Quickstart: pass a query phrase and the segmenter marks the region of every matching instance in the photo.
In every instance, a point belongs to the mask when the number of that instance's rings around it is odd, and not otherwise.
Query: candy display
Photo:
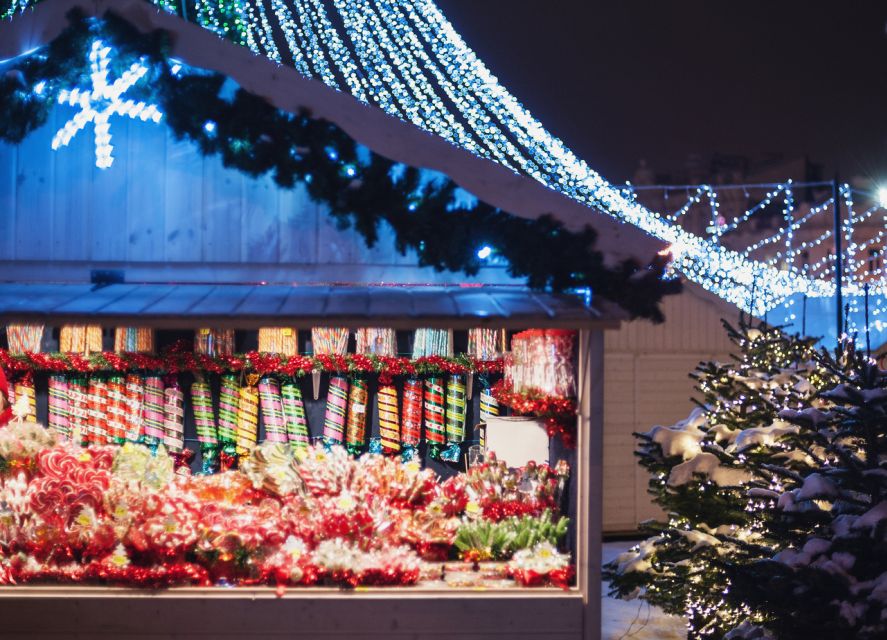
[[[498,463],[441,482],[432,472],[394,458],[375,455],[352,457],[342,448],[307,447],[297,456],[282,442],[258,445],[236,470],[216,475],[175,475],[172,458],[141,445],[79,447],[60,441],[56,433],[33,423],[16,422],[0,433],[0,504],[13,505],[15,515],[0,522],[0,584],[59,583],[109,584],[133,587],[270,585],[280,588],[306,586],[414,585],[421,580],[444,589],[455,582],[441,579],[441,562],[451,559],[511,558],[507,570],[519,583],[569,585],[569,557],[558,548],[566,523],[550,506],[548,468],[510,470]],[[517,490],[527,473],[537,481],[528,495]],[[499,586],[507,586],[504,569],[492,572]],[[501,508],[518,497],[523,499],[522,508]]]
[[[114,351],[118,352],[141,353],[153,353],[155,349],[155,330],[143,327],[116,327],[114,337]]]
[[[39,352],[44,332],[44,325],[40,324],[9,324],[6,328],[7,341],[10,353],[17,354],[23,354],[27,352]]]
[[[92,444],[104,444],[108,442],[107,416],[108,416],[106,406],[108,393],[106,381],[99,377],[94,376],[89,379],[88,390],[88,428],[87,443]]]
[[[400,425],[397,390],[393,385],[381,385],[377,392],[377,403],[379,416],[380,436],[380,447],[384,453],[395,453],[400,451]]]
[[[466,388],[464,378],[458,374],[450,377],[446,393],[446,437],[447,447],[441,454],[441,459],[451,462],[458,462],[461,457],[461,444],[465,439],[466,403]]]
[[[296,329],[285,327],[264,327],[259,329],[258,334],[258,351],[261,352],[290,356],[298,354],[298,333]]]
[[[107,399],[105,408],[107,416],[107,426],[109,442],[121,444],[125,441],[126,425],[126,393],[125,380],[123,376],[116,375],[108,377],[107,384]]]
[[[143,409],[144,439],[151,447],[155,448],[165,440],[164,422],[165,418],[164,407],[165,402],[164,393],[164,383],[161,377],[156,375],[150,375],[145,378],[144,400]]]
[[[167,383],[164,389],[164,443],[168,450],[174,453],[178,453],[182,451],[184,444],[184,397],[177,378],[172,377]]]
[[[202,378],[198,378],[191,384],[191,400],[198,440],[200,444],[201,456],[201,472],[206,474],[215,471],[218,466],[218,437],[216,420],[213,407],[210,385]]]
[[[481,391],[479,400],[480,408],[480,421],[484,422],[491,417],[496,417],[500,415],[500,410],[498,402],[492,394],[490,388],[485,388]]]
[[[144,433],[143,414],[143,409],[145,390],[145,384],[144,379],[140,374],[130,373],[125,376],[125,397],[126,401],[125,424],[125,436],[127,441],[132,442],[138,442],[142,437]]]
[[[266,376],[259,381],[258,387],[263,421],[265,432],[265,441],[272,442],[287,442],[288,438],[279,381],[272,377]]]
[[[512,339],[512,352],[506,360],[505,379],[513,391],[519,393],[532,391],[540,394],[567,397],[575,395],[575,373],[573,361],[573,353],[575,338],[575,331],[549,329],[545,330],[534,329],[515,334]]]
[[[27,413],[25,419],[31,421],[36,421],[36,392],[34,386],[33,378],[29,374],[14,383],[13,397],[15,403],[21,398],[26,398]]]
[[[219,329],[203,328],[197,330],[195,334],[194,347],[195,353],[204,355],[215,356],[221,356],[233,354],[235,347],[235,331],[232,329]]]
[[[236,460],[236,446],[238,422],[238,411],[240,392],[240,384],[237,376],[230,374],[221,375],[220,386],[218,430],[218,436],[220,448],[220,466],[222,470],[229,468]]]
[[[287,438],[293,448],[298,449],[306,447],[309,443],[310,438],[301,389],[295,381],[284,381],[281,387],[282,404],[286,427]]]
[[[446,409],[445,400],[445,390],[444,379],[433,377],[425,380],[424,409],[425,438],[429,446],[429,456],[433,459],[438,459],[445,443],[445,413]]]
[[[102,330],[100,326],[96,325],[66,325],[60,328],[59,339],[60,351],[64,353],[71,353],[86,354],[102,352]]]
[[[423,418],[423,402],[424,390],[422,380],[410,379],[404,383],[403,392],[403,406],[401,426],[401,436],[402,454],[404,461],[411,461],[418,458],[418,447],[421,437]]]
[[[334,376],[330,378],[324,422],[323,431],[324,442],[330,445],[343,443],[345,432],[348,398],[348,381],[343,376]]]
[[[88,440],[88,430],[89,408],[87,389],[87,379],[83,376],[73,376],[68,381],[69,415],[69,424],[71,432],[71,441],[77,444],[86,444]]]
[[[393,357],[397,355],[397,346],[396,333],[393,329],[387,328],[360,328],[355,332],[356,342],[356,353],[360,354]]]
[[[506,331],[502,329],[475,328],[468,331],[468,349],[467,354],[479,360],[493,360],[501,356],[502,353],[506,351]]]
[[[311,330],[313,350],[315,355],[344,355],[347,353],[349,332],[347,328],[330,328],[316,327]]]
[[[256,447],[258,440],[258,411],[259,399],[256,376],[249,376],[239,390],[239,398],[237,408],[237,427],[236,436],[237,454],[242,460]]]
[[[359,454],[364,447],[366,440],[366,427],[368,396],[366,379],[354,379],[351,383],[348,398],[348,408],[345,443],[349,452],[355,455]]]
[[[57,374],[49,376],[48,385],[48,426],[61,437],[67,439],[71,436],[69,391],[68,390],[68,381],[64,375]]]
[[[453,355],[453,336],[451,330],[443,329],[421,328],[416,330],[414,338],[413,351],[413,358],[436,356],[445,357]]]

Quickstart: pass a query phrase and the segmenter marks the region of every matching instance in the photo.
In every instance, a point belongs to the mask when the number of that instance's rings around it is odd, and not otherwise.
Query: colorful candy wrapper
[[[466,402],[466,389],[464,376],[458,375],[452,375],[447,386],[446,403],[446,429],[447,449],[441,453],[441,459],[450,462],[459,462],[461,455],[461,445],[465,438]]]
[[[142,353],[154,353],[155,334],[154,329],[142,327],[118,327],[115,329],[114,344],[114,351],[119,352]]]
[[[346,438],[346,449],[353,455],[360,455],[366,441],[366,422],[368,398],[367,381],[363,379],[354,379],[351,384],[348,399],[348,408]]]
[[[126,375],[125,382],[126,410],[125,419],[126,423],[125,430],[125,436],[127,441],[134,442],[139,442],[142,438],[144,434],[144,426],[142,417],[145,391],[145,382],[141,375],[133,373]]]
[[[331,376],[329,385],[323,431],[324,445],[329,446],[335,444],[343,444],[346,418],[348,390],[348,381],[342,376]]]
[[[107,399],[106,408],[108,437],[110,441],[117,444],[121,444],[125,442],[126,419],[126,404],[125,381],[123,376],[119,375],[113,375],[108,378],[107,385]]]
[[[379,414],[380,436],[380,448],[383,453],[394,453],[400,451],[400,426],[397,391],[393,385],[380,385],[377,394],[377,403]]]
[[[238,411],[240,392],[240,384],[237,376],[232,374],[221,375],[218,428],[218,435],[220,450],[220,467],[222,471],[226,470],[232,467],[236,461],[236,445],[238,422]]]
[[[409,379],[404,383],[403,396],[403,407],[401,429],[402,458],[404,462],[410,462],[418,459],[418,446],[420,441],[423,418],[423,384],[421,380],[415,379]]]
[[[433,377],[425,380],[424,412],[425,430],[425,437],[428,444],[429,456],[433,459],[438,459],[445,442],[445,391],[443,378]]]
[[[291,380],[284,382],[281,386],[281,393],[287,436],[292,449],[305,449],[309,444],[310,437],[301,390],[297,382]]]
[[[265,429],[265,442],[287,442],[286,424],[283,409],[280,385],[276,379],[270,376],[264,376],[259,382],[258,387],[263,421]]]
[[[297,354],[298,350],[298,333],[295,328],[283,327],[265,327],[259,329],[258,336],[258,351],[265,353],[273,353],[281,355],[292,356]]]
[[[201,451],[201,473],[206,474],[213,473],[218,467],[218,458],[219,448],[216,421],[213,409],[212,398],[210,386],[203,377],[197,377],[191,387],[191,398],[197,435]]]
[[[493,396],[489,387],[482,389],[480,396],[480,421],[485,422],[491,417],[496,417],[500,415],[500,410],[498,402]]]
[[[50,428],[55,431],[64,439],[70,439],[71,435],[70,417],[70,405],[68,393],[68,382],[64,375],[54,374],[49,377],[48,386],[48,424]]]
[[[148,375],[145,380],[144,403],[143,407],[144,435],[145,442],[153,452],[165,440],[164,423],[165,416],[164,409],[165,400],[164,395],[164,384],[162,378],[156,375]]]
[[[88,444],[89,407],[87,389],[87,379],[83,376],[74,376],[68,380],[69,416],[69,422],[71,430],[71,441],[82,446]]]
[[[40,348],[44,331],[44,325],[40,324],[9,324],[6,328],[8,348],[10,353],[15,355],[19,355],[29,352],[40,352]]]
[[[102,379],[94,376],[89,379],[88,396],[88,442],[91,444],[106,444],[108,440],[106,407],[107,399],[107,383]]]
[[[164,390],[164,442],[168,450],[175,455],[181,453],[184,447],[184,398],[177,377],[171,376]]]
[[[59,338],[60,346],[60,351],[66,353],[77,353],[86,354],[100,352],[102,351],[102,333],[101,326],[97,325],[65,325],[60,330]]]
[[[315,327],[311,329],[313,353],[316,355],[346,355],[347,353],[349,332],[347,328]]]
[[[37,418],[36,413],[36,392],[32,375],[29,373],[14,383],[14,397],[17,402],[20,397],[27,397],[28,412],[25,418],[25,421],[36,422]]]
[[[248,456],[257,445],[258,431],[258,411],[259,397],[256,385],[258,377],[253,374],[247,376],[245,385],[241,386],[239,394],[237,426],[237,454],[242,459]]]

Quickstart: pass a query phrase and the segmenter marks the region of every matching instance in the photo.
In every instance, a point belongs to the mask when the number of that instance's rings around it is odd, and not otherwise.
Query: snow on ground
[[[669,615],[641,600],[625,601],[605,596],[609,586],[604,582],[602,604],[602,640],[684,640],[686,636],[685,622],[682,618]],[[604,542],[602,553],[603,563],[607,563],[636,543],[631,541]]]

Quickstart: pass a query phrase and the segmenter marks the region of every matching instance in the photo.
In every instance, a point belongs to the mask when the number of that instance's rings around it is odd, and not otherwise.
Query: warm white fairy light
[[[122,98],[122,96],[147,74],[148,68],[139,62],[134,63],[114,82],[108,83],[108,66],[112,49],[98,39],[92,43],[89,55],[92,88],[88,90],[75,89],[59,91],[58,104],[80,107],[79,111],[56,133],[51,143],[54,150],[69,144],[72,138],[90,122],[94,124],[95,140],[96,166],[103,169],[111,166],[113,162],[110,128],[110,117],[116,115],[157,123],[162,119],[163,114],[156,106]]]

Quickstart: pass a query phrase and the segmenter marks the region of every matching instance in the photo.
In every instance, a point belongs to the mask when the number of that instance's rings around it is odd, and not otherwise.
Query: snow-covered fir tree
[[[762,632],[755,625],[767,623],[772,614],[733,595],[733,569],[769,559],[793,543],[776,505],[778,498],[816,470],[821,462],[797,441],[789,439],[804,427],[788,420],[781,412],[823,408],[828,402],[817,397],[818,391],[835,385],[835,374],[821,366],[813,340],[787,336],[777,329],[740,323],[737,329],[724,324],[738,351],[729,363],[701,363],[693,375],[703,400],[688,418],[672,426],[658,426],[639,436],[639,462],[651,472],[650,493],[667,515],[666,521],[644,523],[651,537],[604,569],[614,595],[625,598],[639,596],[670,613],[687,616],[689,638],[723,638],[742,625],[752,633]]]

